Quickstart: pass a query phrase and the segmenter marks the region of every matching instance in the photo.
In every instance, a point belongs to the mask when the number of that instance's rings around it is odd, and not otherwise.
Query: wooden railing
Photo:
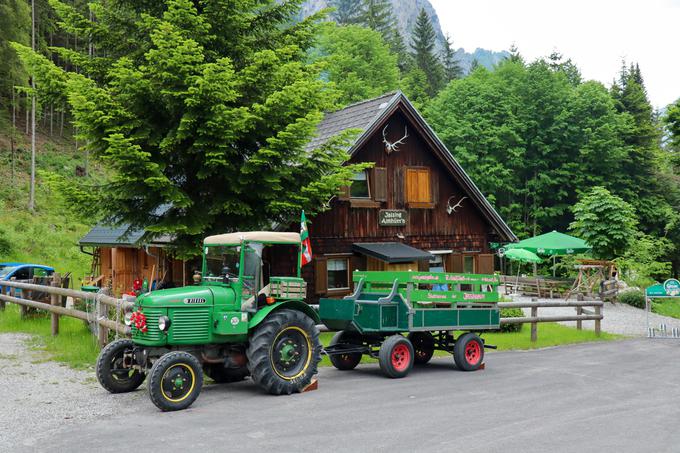
[[[541,277],[520,277],[505,275],[500,275],[501,281],[505,289],[505,294],[517,293],[542,298],[562,298],[566,296],[571,288],[573,283],[572,281]]]
[[[62,288],[60,275],[54,274],[50,286],[14,281],[0,281],[0,311],[5,309],[5,303],[17,303],[21,308],[21,317],[26,318],[28,307],[47,311],[51,313],[51,332],[54,337],[59,333],[59,316],[67,316],[83,320],[98,325],[98,340],[101,345],[105,345],[108,341],[108,330],[113,330],[123,335],[130,335],[130,328],[115,319],[123,320],[125,311],[132,308],[133,303],[100,293],[94,293]],[[75,300],[92,301],[93,310],[84,311],[63,307],[61,302],[62,296],[71,297]],[[49,303],[31,300],[33,293],[44,293],[49,295]],[[21,290],[20,297],[17,297],[17,289]],[[115,316],[110,316],[112,311]]]
[[[594,321],[594,327],[595,335],[599,337],[601,332],[601,321],[603,317],[602,311],[603,301],[570,301],[540,302],[533,300],[530,302],[502,302],[498,303],[499,308],[531,308],[531,315],[528,317],[523,317],[501,318],[500,324],[510,324],[531,323],[531,342],[537,341],[537,323],[544,322],[556,322],[575,321],[577,330],[582,330],[582,321]],[[574,315],[548,316],[538,316],[538,308],[559,308],[557,307],[575,308],[576,312]],[[592,311],[584,307],[593,307]]]

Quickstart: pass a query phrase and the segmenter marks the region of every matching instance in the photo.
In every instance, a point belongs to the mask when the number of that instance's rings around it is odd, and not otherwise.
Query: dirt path
[[[132,412],[135,405],[130,405],[130,401],[146,397],[145,392],[136,392],[125,396],[111,395],[100,387],[96,380],[93,370],[74,370],[64,365],[45,360],[44,354],[33,350],[26,344],[32,338],[25,334],[0,334],[0,417],[0,451],[12,451],[20,447],[34,447],[41,450],[41,446],[35,444],[35,438],[76,425],[92,422],[96,419]]]

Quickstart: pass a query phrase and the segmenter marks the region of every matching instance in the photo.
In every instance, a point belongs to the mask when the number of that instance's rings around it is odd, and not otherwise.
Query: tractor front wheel
[[[132,351],[134,347],[134,343],[130,340],[124,339],[119,339],[108,344],[99,354],[96,365],[96,375],[101,386],[111,393],[123,393],[132,391],[136,389],[142,384],[147,375],[136,369],[132,368]]]
[[[404,377],[409,373],[413,366],[414,360],[414,350],[413,346],[409,340],[400,335],[394,335],[387,338],[380,347],[379,354],[379,364],[382,371],[385,375],[391,378],[400,378]]]
[[[330,354],[329,358],[333,366],[339,370],[353,370],[360,362],[363,354],[359,352],[353,352],[351,353],[344,353]],[[350,331],[343,330],[338,332],[334,335],[329,343],[329,347],[339,345],[337,344],[346,345],[352,347],[360,346],[362,343],[360,335]]]
[[[189,353],[181,351],[172,351],[163,355],[154,363],[150,373],[149,394],[151,400],[161,411],[173,411],[185,409],[193,403],[201,392],[203,381],[203,375],[200,362],[196,357]]]
[[[256,327],[250,339],[246,353],[248,358],[248,368],[254,381],[262,388],[269,393],[277,395],[299,392],[311,383],[312,377],[316,374],[322,348],[319,339],[319,334],[314,322],[310,317],[297,310],[281,309],[272,313]]]
[[[473,371],[479,369],[483,363],[484,353],[484,345],[480,337],[474,333],[468,332],[469,333],[462,334],[456,341],[454,345],[454,353],[453,355],[456,366],[461,370],[466,371]]]
[[[435,349],[435,341],[433,335],[429,332],[411,332],[407,337],[412,343],[414,350],[414,361],[416,365],[420,365],[427,364],[432,357]]]

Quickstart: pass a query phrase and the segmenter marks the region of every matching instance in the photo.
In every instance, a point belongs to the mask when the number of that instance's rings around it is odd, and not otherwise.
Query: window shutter
[[[318,295],[327,293],[327,258],[314,258],[314,270],[315,292]]]
[[[416,201],[424,203],[428,203],[432,201],[432,197],[430,179],[430,174],[429,169],[418,169],[418,186],[417,188],[418,198]]]
[[[374,200],[381,202],[387,201],[387,169],[383,167],[373,167],[373,179],[372,181],[373,185],[372,189],[373,195]]]
[[[477,263],[477,269],[478,273],[483,274],[494,274],[494,254],[479,254],[477,257],[478,262]]]
[[[405,202],[418,202],[418,169],[406,169],[405,176],[405,195],[406,193]]]
[[[449,254],[446,258],[446,272],[451,273],[463,273],[463,254]]]
[[[339,200],[349,200],[350,198],[350,187],[348,186],[341,186],[339,190],[338,197]]]

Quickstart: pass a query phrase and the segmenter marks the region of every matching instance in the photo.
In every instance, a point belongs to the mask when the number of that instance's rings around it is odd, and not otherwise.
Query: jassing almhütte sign
[[[408,222],[408,212],[405,210],[379,210],[379,226],[405,226]]]

